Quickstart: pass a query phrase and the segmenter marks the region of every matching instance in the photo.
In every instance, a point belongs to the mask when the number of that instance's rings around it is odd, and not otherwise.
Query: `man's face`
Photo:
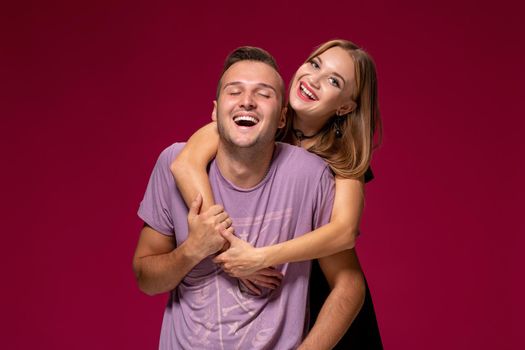
[[[222,76],[219,96],[214,108],[214,115],[217,119],[219,134],[222,141],[238,147],[245,148],[273,144],[277,128],[284,127],[284,111],[282,107],[282,80],[276,71],[265,63],[253,61],[241,61],[232,65]]]

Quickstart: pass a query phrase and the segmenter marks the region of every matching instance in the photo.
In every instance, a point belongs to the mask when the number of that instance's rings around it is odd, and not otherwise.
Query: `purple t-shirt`
[[[274,290],[263,290],[262,296],[251,295],[235,278],[231,278],[212,262],[210,258],[206,258],[190,271],[172,293],[164,314],[159,349],[294,349],[299,345],[306,332],[308,287],[311,261],[284,264],[276,267],[284,274],[281,286]],[[210,165],[209,177],[216,202],[221,204],[230,215],[237,236],[257,247],[267,246],[297,237],[327,223],[330,217],[334,194],[334,178],[328,166],[318,157],[298,147],[277,143],[270,168],[264,179],[252,189],[238,188],[222,176],[215,162]],[[177,189],[169,168],[171,163],[183,146],[180,142],[169,147],[162,152],[155,166],[138,214],[149,226],[166,235],[174,235],[178,245],[188,238],[187,209]]]

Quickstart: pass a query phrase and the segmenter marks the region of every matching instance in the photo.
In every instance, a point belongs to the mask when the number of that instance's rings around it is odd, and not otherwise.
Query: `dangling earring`
[[[337,123],[335,127],[336,128],[335,130],[335,134],[336,138],[341,138],[342,136],[342,131],[341,131],[339,126]]]
[[[344,117],[341,117],[337,112],[337,115],[334,121],[335,130],[335,134],[336,138],[340,138],[343,136],[342,131],[340,127],[340,124],[342,120]]]

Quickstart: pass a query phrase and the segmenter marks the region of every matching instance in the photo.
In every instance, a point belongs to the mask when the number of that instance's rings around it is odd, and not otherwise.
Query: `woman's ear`
[[[339,107],[336,111],[336,115],[340,116],[345,115],[353,111],[357,107],[357,103],[352,100],[349,100],[348,102]]]
[[[214,105],[213,110],[211,116],[212,121],[217,121],[217,101],[215,100],[214,99],[213,104]]]

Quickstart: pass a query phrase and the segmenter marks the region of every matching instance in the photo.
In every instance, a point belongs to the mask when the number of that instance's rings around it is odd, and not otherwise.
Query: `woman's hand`
[[[221,265],[222,269],[228,274],[233,277],[247,277],[269,266],[265,266],[265,257],[264,250],[260,248],[255,248],[245,241],[238,238],[229,230],[222,230],[221,233],[222,237],[228,241],[230,245],[229,249],[219,255],[213,259],[214,262]]]
[[[261,290],[257,287],[262,287],[267,288],[273,290],[279,287],[283,278],[283,274],[272,267],[268,267],[257,271],[253,274],[243,278],[238,278],[244,286],[253,293],[257,295],[261,295]]]

